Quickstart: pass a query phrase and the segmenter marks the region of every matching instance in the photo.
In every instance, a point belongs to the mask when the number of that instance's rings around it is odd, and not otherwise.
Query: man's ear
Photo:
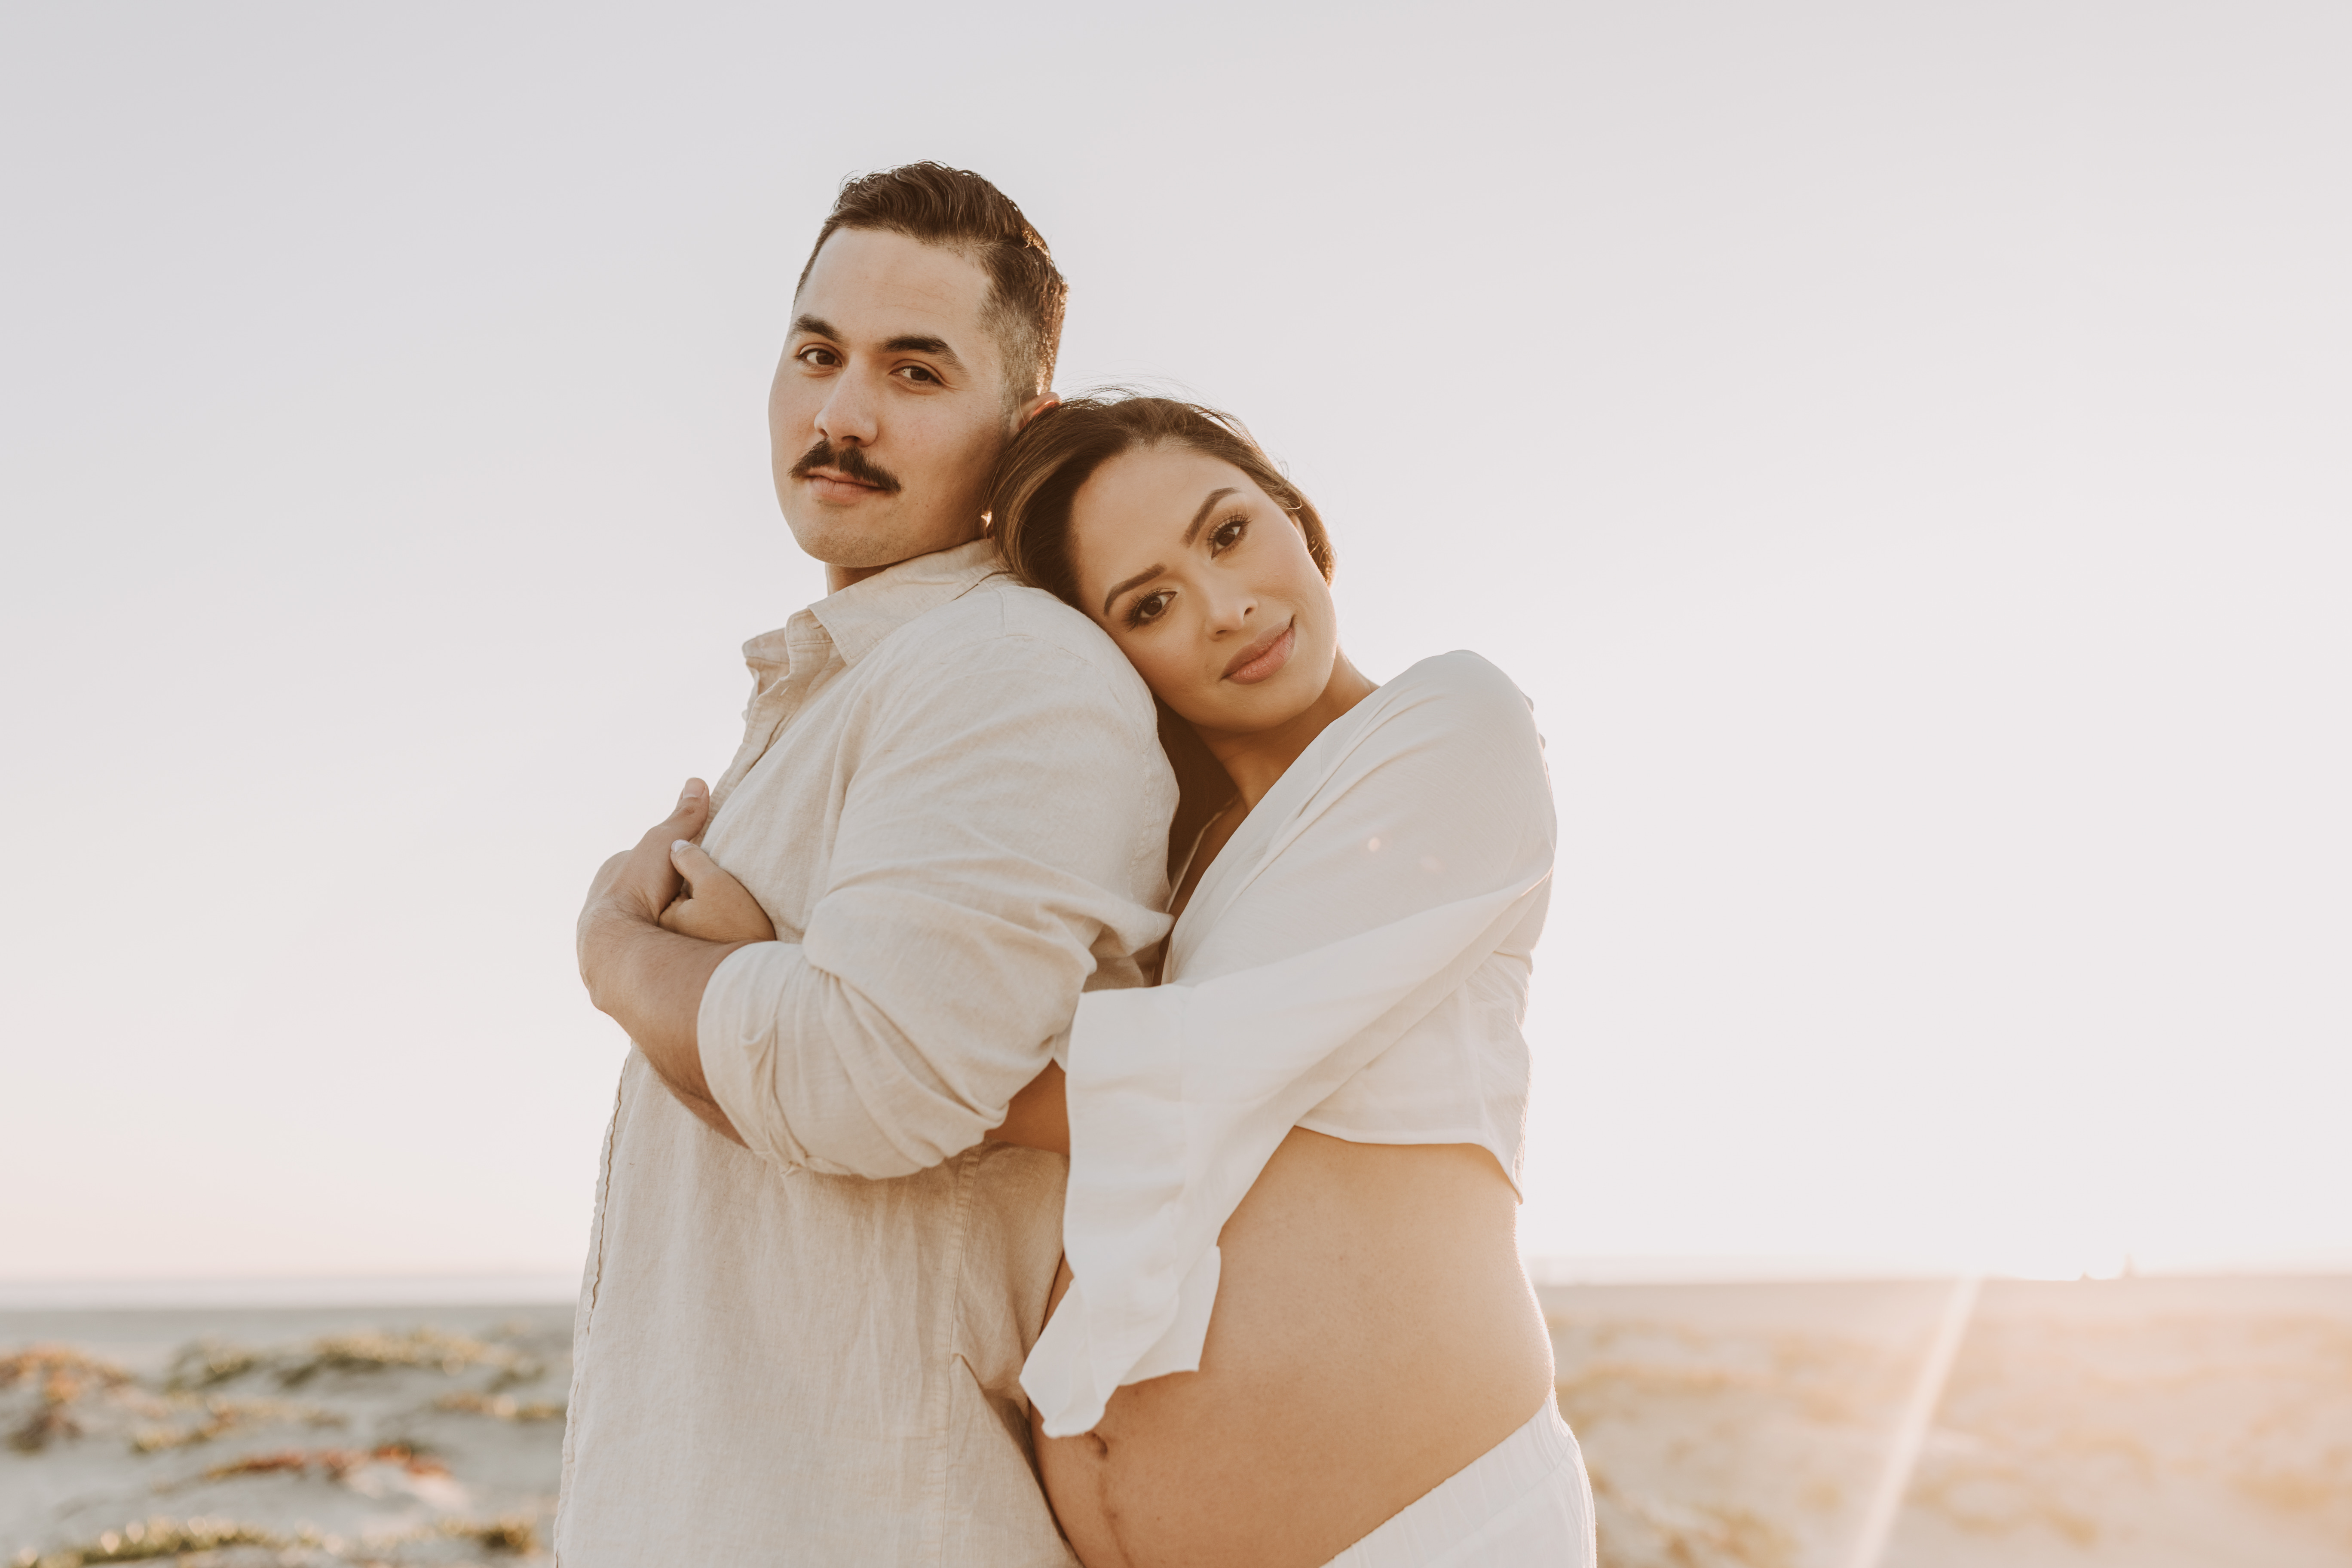
[[[1058,393],[1050,390],[1038,395],[1016,410],[1013,422],[1013,432],[1017,435],[1038,415],[1052,407],[1058,405],[1061,400]]]

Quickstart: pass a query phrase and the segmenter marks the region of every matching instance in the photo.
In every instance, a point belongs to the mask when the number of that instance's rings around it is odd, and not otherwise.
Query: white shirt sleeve
[[[824,885],[799,942],[754,943],[728,957],[706,985],[697,1019],[701,1062],[715,1098],[752,1151],[786,1166],[880,1179],[924,1170],[978,1142],[1042,1067],[1099,963],[1121,962],[1164,932],[1168,921],[1151,904],[1174,787],[1148,710],[1078,657],[1033,637],[1004,637],[968,648],[919,679],[893,682],[845,766],[845,792]]]

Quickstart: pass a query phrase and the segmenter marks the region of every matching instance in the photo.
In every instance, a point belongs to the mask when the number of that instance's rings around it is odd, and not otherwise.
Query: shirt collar
[[[763,687],[793,668],[794,647],[832,645],[846,664],[853,664],[899,626],[955,598],[1004,568],[993,540],[983,538],[951,549],[909,559],[831,595],[793,615],[784,626],[755,637],[743,644],[743,656]]]
[[[809,612],[830,637],[845,664],[854,665],[894,630],[931,610],[961,596],[982,581],[1005,570],[994,541],[985,537],[956,547],[904,561],[828,595],[809,607]]]

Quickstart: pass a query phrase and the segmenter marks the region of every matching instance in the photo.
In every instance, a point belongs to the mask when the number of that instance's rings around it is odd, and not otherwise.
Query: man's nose
[[[852,444],[872,446],[878,436],[878,402],[866,378],[852,372],[837,377],[815,418],[816,430],[834,445]]]

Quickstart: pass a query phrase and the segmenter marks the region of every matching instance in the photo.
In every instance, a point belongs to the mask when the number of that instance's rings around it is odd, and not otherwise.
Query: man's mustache
[[[898,479],[868,461],[856,445],[837,447],[822,438],[793,464],[790,473],[795,479],[808,479],[816,468],[829,468],[850,479],[869,485],[885,493],[895,493],[903,489]]]

